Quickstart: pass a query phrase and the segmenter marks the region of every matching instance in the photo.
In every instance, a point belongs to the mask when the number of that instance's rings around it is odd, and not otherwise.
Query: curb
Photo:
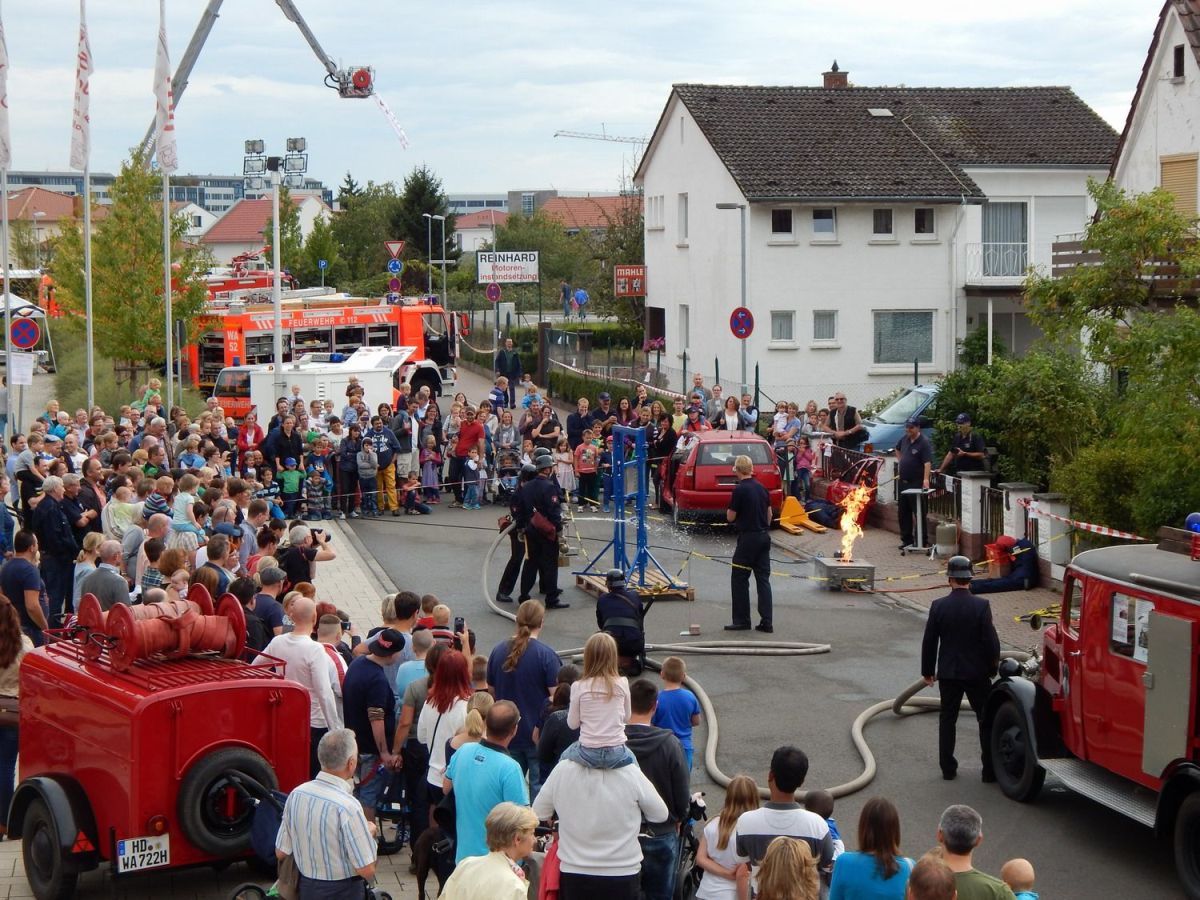
[[[335,524],[339,532],[345,539],[347,544],[362,561],[376,579],[384,593],[397,593],[399,589],[384,570],[370,553],[354,531],[342,520],[334,519],[330,524]]]

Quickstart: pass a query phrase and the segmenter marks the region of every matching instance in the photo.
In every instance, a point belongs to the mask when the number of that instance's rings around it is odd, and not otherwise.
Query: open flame
[[[840,520],[840,527],[842,532],[841,545],[841,562],[849,562],[853,560],[852,548],[854,543],[864,532],[857,522],[863,510],[871,500],[872,489],[866,485],[860,484],[847,494],[840,503],[844,510]]]

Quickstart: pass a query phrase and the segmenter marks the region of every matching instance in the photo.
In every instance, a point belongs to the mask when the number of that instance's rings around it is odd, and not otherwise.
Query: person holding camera
[[[984,471],[986,466],[986,447],[982,436],[973,432],[972,417],[964,412],[957,415],[955,421],[957,429],[950,448],[937,471],[941,474],[948,473],[955,475],[970,471]]]
[[[289,547],[281,556],[279,562],[291,585],[315,581],[316,563],[336,559],[336,552],[329,546],[330,536],[321,529],[313,529],[304,525],[296,525],[289,532]]]

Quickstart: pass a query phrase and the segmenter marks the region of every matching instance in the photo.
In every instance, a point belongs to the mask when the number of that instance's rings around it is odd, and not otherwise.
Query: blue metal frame
[[[611,547],[613,554],[613,568],[620,568],[625,574],[627,583],[646,587],[645,573],[648,561],[662,574],[671,588],[683,587],[658,561],[648,549],[646,527],[646,501],[649,489],[646,464],[647,447],[645,429],[614,424],[611,429],[613,436],[613,537],[578,575],[602,574],[597,566]],[[637,490],[634,508],[637,524],[635,553],[631,562],[628,558],[626,548],[625,480],[624,471],[626,465],[635,465],[637,470]],[[632,438],[634,445],[633,460],[625,461],[624,438]],[[633,578],[635,570],[637,574],[636,583]]]

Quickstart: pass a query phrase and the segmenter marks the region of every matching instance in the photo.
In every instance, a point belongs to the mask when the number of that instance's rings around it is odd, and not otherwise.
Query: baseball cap
[[[970,424],[972,420],[971,416],[967,413],[963,412],[963,413],[958,414],[955,420],[956,424]]]
[[[289,457],[284,459],[284,466],[297,466],[297,461],[294,457]]]
[[[385,628],[367,640],[367,651],[373,655],[383,657],[389,657],[403,650],[405,643],[405,635],[396,629]]]
[[[275,566],[267,566],[258,570],[257,574],[262,585],[270,585],[282,583],[286,578],[285,572],[281,569]]]
[[[611,400],[611,395],[607,392],[601,392],[598,396],[598,400]]]
[[[914,417],[909,417],[905,422],[905,427],[909,427],[920,428],[921,426],[920,420]]]

